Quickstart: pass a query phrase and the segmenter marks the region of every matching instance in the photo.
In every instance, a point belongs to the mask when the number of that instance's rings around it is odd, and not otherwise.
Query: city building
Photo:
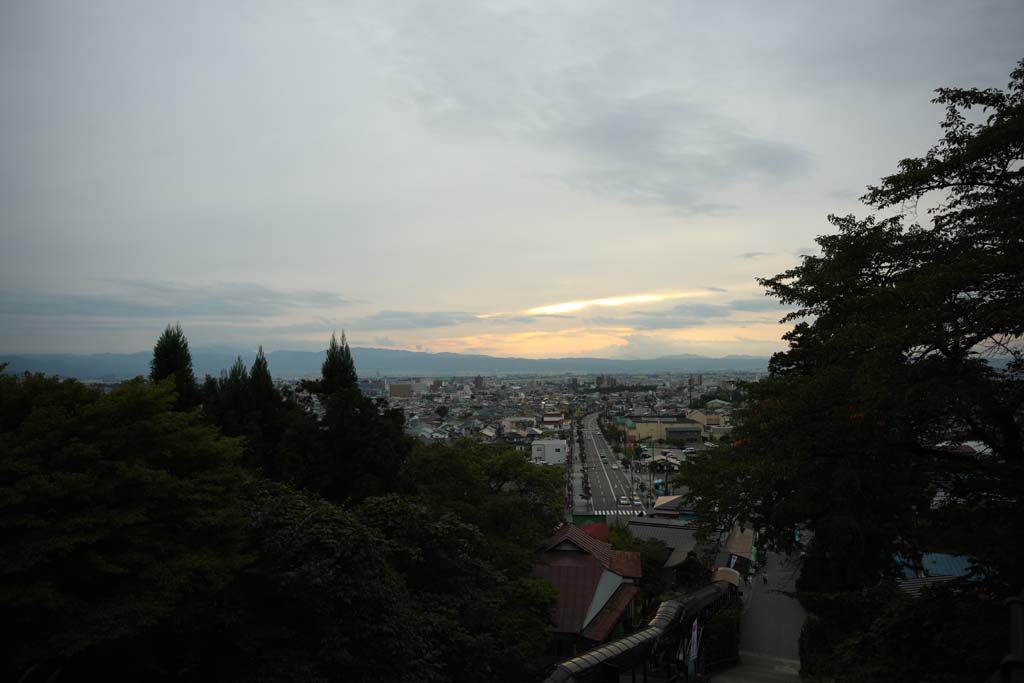
[[[564,465],[566,461],[568,445],[566,440],[554,439],[539,439],[532,442],[531,453],[531,461],[538,464],[551,465]]]

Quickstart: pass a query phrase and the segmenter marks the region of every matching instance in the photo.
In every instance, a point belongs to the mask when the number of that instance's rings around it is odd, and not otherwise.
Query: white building
[[[538,439],[533,442],[532,446],[531,461],[538,464],[553,465],[564,465],[566,461],[568,446],[566,440],[552,439]]]

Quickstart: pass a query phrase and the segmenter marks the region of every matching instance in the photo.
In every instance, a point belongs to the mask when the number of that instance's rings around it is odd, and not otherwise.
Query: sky
[[[320,349],[342,329],[353,346],[533,357],[581,356],[647,358],[673,354],[766,355],[781,349],[786,309],[764,295],[756,280],[795,267],[829,228],[828,214],[870,213],[856,198],[905,157],[922,155],[938,138],[942,109],[929,101],[940,86],[1004,87],[1014,64],[1024,56],[1024,4],[1016,0],[837,2],[539,1],[535,2],[338,0],[0,1],[0,352],[126,352],[150,349],[165,325],[180,321],[193,347]]]

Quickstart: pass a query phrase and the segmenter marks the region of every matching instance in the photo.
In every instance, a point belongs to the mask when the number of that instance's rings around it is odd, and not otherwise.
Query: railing
[[[1001,661],[1000,670],[989,679],[989,683],[1024,683],[1024,589],[1019,595],[1005,600],[1010,612],[1010,636],[1009,653]]]
[[[679,655],[684,652],[694,621],[699,618],[704,624],[710,616],[732,602],[737,589],[729,583],[718,580],[684,597],[663,602],[646,627],[628,636],[606,643],[561,663],[544,679],[545,683],[564,683],[570,681],[618,681],[623,673],[631,672],[635,675],[637,667],[642,667],[643,680],[647,680],[648,671],[664,669],[665,676],[672,679],[672,667],[676,666],[677,674],[685,674],[686,670]]]

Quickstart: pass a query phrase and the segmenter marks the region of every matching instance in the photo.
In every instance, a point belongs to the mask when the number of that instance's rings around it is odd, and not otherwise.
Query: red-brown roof
[[[548,551],[567,541],[571,543],[584,552],[596,557],[604,567],[610,567],[612,552],[612,548],[610,544],[594,539],[575,526],[567,524],[561,527],[553,536],[546,540],[542,549],[544,551]]]
[[[595,523],[584,524],[578,528],[591,537],[602,541],[606,540],[609,534],[609,527],[607,523],[601,522],[593,522]]]
[[[619,621],[629,605],[639,592],[639,588],[633,585],[625,584],[620,586],[597,615],[592,620],[582,635],[591,640],[602,642],[606,639],[612,630]]]
[[[532,576],[546,580],[558,590],[558,599],[553,615],[555,631],[565,633],[579,633],[585,625],[583,621],[592,603],[604,570],[629,578],[639,578],[642,574],[640,552],[614,551],[610,544],[595,539],[573,525],[565,525],[544,543],[533,567]],[[589,626],[588,633],[601,634],[603,626],[594,627],[594,623],[600,622],[606,610],[614,617],[601,637],[585,636],[597,640],[602,640],[618,621],[622,611],[635,594],[635,585],[621,608],[615,607],[625,586],[620,586]]]
[[[579,633],[583,626],[583,621],[588,611],[604,569],[603,565],[593,556],[580,553],[561,553],[553,551],[544,555],[545,561],[552,555],[560,555],[564,557],[549,558],[553,561],[534,565],[532,572],[532,577],[545,579],[558,590],[557,602],[552,615],[555,631],[562,633]]]
[[[617,574],[624,577],[638,579],[642,577],[642,570],[641,553],[633,551],[619,551],[615,550],[612,555],[610,569]]]

